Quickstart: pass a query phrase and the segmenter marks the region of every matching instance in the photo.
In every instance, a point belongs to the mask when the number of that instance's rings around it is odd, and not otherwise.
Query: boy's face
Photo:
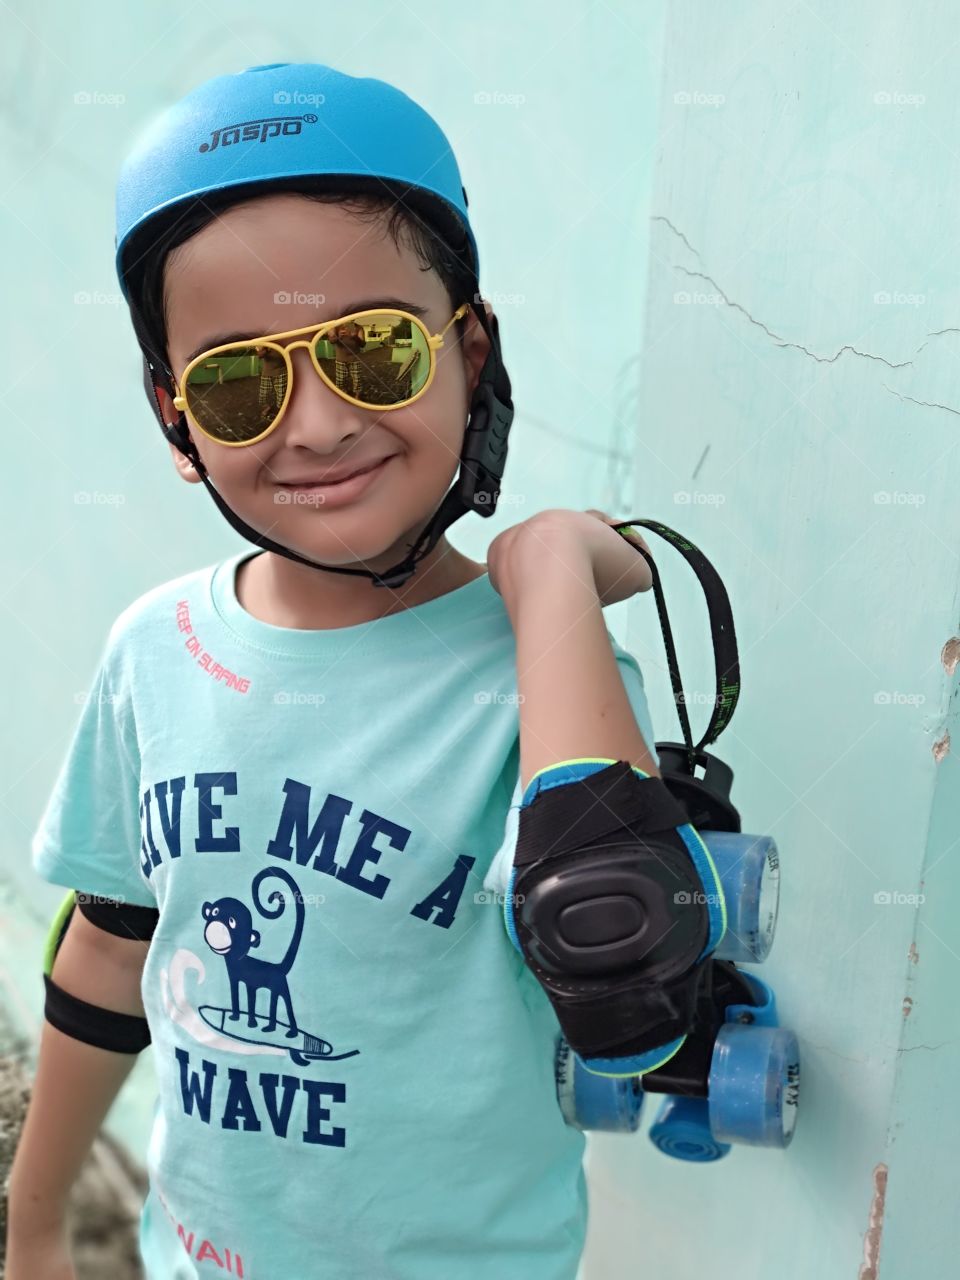
[[[253,527],[310,558],[337,565],[360,561],[381,570],[406,554],[406,542],[424,526],[450,486],[457,469],[469,401],[490,344],[471,310],[464,340],[457,342],[457,325],[450,328],[438,353],[436,376],[426,393],[408,407],[388,411],[356,407],[333,392],[318,378],[305,347],[292,351],[293,392],[281,423],[261,442],[240,448],[213,443],[187,420],[192,438],[213,484],[230,507]],[[281,193],[231,208],[170,254],[164,267],[169,358],[178,382],[192,353],[218,344],[222,333],[254,337],[298,328],[351,313],[367,300],[398,299],[425,308],[422,318],[430,334],[439,332],[454,313],[444,285],[433,270],[425,270],[402,236],[399,249],[379,221],[360,221],[340,207]],[[280,483],[323,477],[325,473],[364,466],[384,458],[390,459],[355,500],[325,509],[322,495],[295,502]],[[171,445],[173,461],[185,481],[200,482],[190,463]],[[160,396],[166,420],[174,422],[177,415],[168,397]]]

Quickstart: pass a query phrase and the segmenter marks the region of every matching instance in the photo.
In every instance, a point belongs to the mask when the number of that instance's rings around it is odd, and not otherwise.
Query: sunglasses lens
[[[408,318],[392,312],[369,312],[322,332],[315,343],[315,352],[320,367],[334,385],[355,399],[371,406],[386,406],[400,404],[417,394],[426,383],[430,369],[430,350],[424,330]]]
[[[239,346],[222,351],[198,364],[190,373],[186,386],[186,395],[192,416],[209,435],[223,442],[242,443],[255,439],[268,428],[279,412],[287,387],[287,368],[281,353],[270,348],[251,346]]]
[[[409,318],[394,312],[368,312],[321,331],[314,343],[315,356],[323,373],[338,390],[369,407],[399,405],[420,393],[429,378],[432,355],[425,330]],[[255,440],[269,428],[278,415],[288,389],[288,369],[280,351],[267,346],[251,344],[229,348],[197,363],[186,380],[185,394],[192,416],[208,435],[225,443],[245,443]]]

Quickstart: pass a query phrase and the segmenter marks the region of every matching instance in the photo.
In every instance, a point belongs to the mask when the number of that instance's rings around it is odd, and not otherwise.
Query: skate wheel
[[[616,1079],[599,1076],[586,1070],[565,1040],[561,1038],[558,1043],[555,1062],[558,1101],[566,1123],[583,1131],[592,1130],[611,1132],[636,1132],[639,1126],[643,1095],[639,1077],[633,1076]]]
[[[795,1034],[786,1028],[728,1023],[720,1029],[714,1047],[709,1078],[709,1118],[711,1131],[718,1141],[784,1148],[792,1141],[799,1100],[799,1048]]]
[[[705,1099],[669,1095],[664,1100],[656,1120],[649,1130],[649,1138],[663,1154],[679,1159],[695,1162],[710,1162],[722,1158],[730,1151],[729,1144],[717,1141],[710,1130],[708,1105]]]
[[[779,854],[775,841],[770,837],[728,832],[704,831],[700,835],[714,862],[720,879],[727,910],[727,930],[715,953],[717,958],[738,963],[758,963],[765,960],[771,948],[775,932],[779,905]]]

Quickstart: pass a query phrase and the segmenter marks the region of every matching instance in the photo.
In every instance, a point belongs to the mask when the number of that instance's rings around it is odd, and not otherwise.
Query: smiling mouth
[[[317,489],[336,488],[360,476],[365,475],[380,468],[395,455],[390,455],[335,481],[318,481],[277,482],[278,487],[296,489],[316,488]]]

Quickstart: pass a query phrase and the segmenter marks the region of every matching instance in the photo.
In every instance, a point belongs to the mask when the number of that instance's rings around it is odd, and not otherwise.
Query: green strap
[[[47,976],[51,975],[55,956],[59,948],[62,934],[75,906],[75,891],[70,889],[64,898],[52,922],[46,939],[43,957],[43,971]]]

